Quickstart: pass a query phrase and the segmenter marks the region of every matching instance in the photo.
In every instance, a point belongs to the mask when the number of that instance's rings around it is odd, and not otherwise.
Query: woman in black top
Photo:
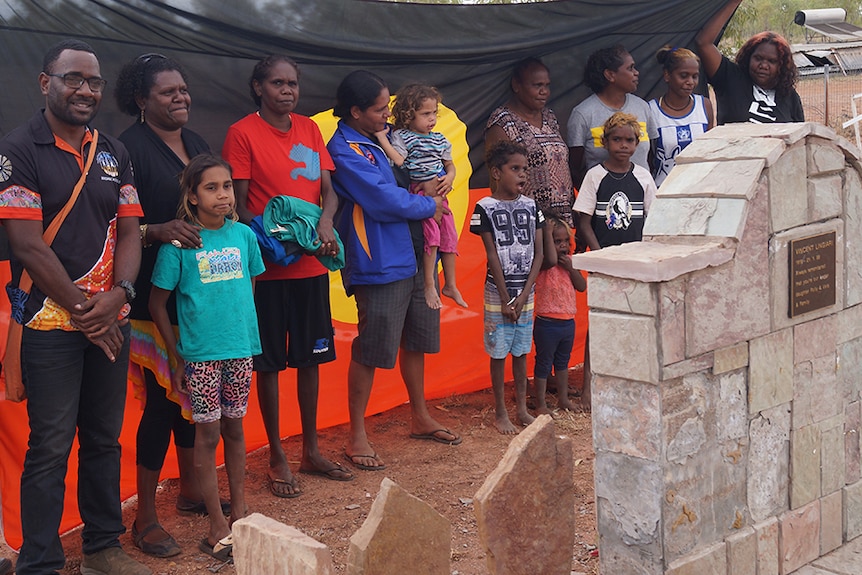
[[[205,510],[194,473],[193,460],[194,434],[188,396],[180,390],[172,388],[164,343],[153,323],[148,310],[151,276],[160,244],[169,242],[181,247],[200,247],[200,237],[195,227],[176,218],[180,194],[178,176],[190,159],[210,148],[199,135],[184,127],[188,120],[191,101],[183,70],[177,62],[160,54],[144,54],[126,64],[120,72],[114,94],[119,109],[137,119],[119,138],[129,150],[135,172],[135,182],[144,213],[140,229],[143,248],[140,271],[135,286],[137,293],[130,316],[132,325],[129,375],[138,397],[145,398],[145,405],[136,437],[138,508],[132,531],[133,542],[144,552],[157,557],[168,557],[181,553],[178,544],[159,524],[155,506],[155,491],[173,431],[180,473],[180,489],[176,504],[179,511],[201,513]],[[172,324],[178,324],[173,296],[168,306]]]

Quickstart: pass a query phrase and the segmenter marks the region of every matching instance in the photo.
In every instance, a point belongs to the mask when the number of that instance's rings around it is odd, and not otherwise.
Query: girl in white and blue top
[[[664,80],[667,84],[667,92],[662,96],[649,102],[650,109],[659,134],[654,153],[652,171],[656,185],[659,187],[675,164],[676,156],[696,138],[714,126],[713,108],[709,99],[693,92],[699,81],[700,60],[693,52],[685,48],[676,48],[665,46],[657,52],[656,58],[663,68]]]

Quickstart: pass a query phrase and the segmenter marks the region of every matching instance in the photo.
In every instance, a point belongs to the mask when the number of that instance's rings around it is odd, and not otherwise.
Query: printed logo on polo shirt
[[[628,229],[632,220],[632,206],[630,201],[624,192],[618,191],[613,194],[607,204],[605,223],[609,229]]]
[[[11,177],[12,173],[12,165],[11,160],[4,156],[0,154],[0,182],[5,182]]]
[[[236,247],[226,247],[220,250],[202,250],[196,253],[200,279],[202,283],[210,283],[242,278],[243,274],[242,261],[240,249]]]
[[[100,166],[103,172],[112,178],[117,178],[119,174],[119,167],[118,162],[111,152],[102,151],[97,154],[96,159],[97,164]]]

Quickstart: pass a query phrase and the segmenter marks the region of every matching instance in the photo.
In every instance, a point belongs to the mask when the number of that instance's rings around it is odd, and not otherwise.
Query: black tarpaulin
[[[660,89],[660,73],[653,55],[663,44],[690,45],[698,29],[721,5],[714,0],[576,1],[494,5],[409,4],[358,0],[193,0],[120,2],[112,0],[6,0],[0,4],[0,47],[2,51],[2,99],[0,105],[0,135],[8,132],[45,104],[36,80],[46,48],[62,38],[75,37],[91,43],[100,58],[103,76],[111,82],[94,125],[112,134],[118,134],[133,120],[119,113],[109,93],[121,65],[141,53],[157,51],[178,59],[187,69],[194,105],[189,126],[201,134],[218,151],[229,125],[254,109],[246,84],[253,65],[262,56],[274,52],[287,53],[301,64],[301,96],[297,111],[309,115],[332,107],[336,87],[345,74],[360,67],[374,70],[388,82],[393,92],[406,81],[421,81],[439,87],[445,102],[466,124],[473,168],[481,166],[483,127],[490,112],[507,98],[512,64],[527,56],[541,57],[552,71],[552,98],[549,104],[563,125],[573,106],[590,93],[582,84],[583,65],[592,50],[622,42],[633,55],[641,74],[640,95],[645,97]],[[479,171],[471,182],[475,187],[485,183]]]

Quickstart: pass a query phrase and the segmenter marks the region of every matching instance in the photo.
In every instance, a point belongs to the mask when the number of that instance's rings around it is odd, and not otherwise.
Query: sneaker
[[[149,568],[128,556],[122,548],[118,547],[110,547],[92,554],[84,554],[80,570],[82,575],[153,575],[153,571]]]

